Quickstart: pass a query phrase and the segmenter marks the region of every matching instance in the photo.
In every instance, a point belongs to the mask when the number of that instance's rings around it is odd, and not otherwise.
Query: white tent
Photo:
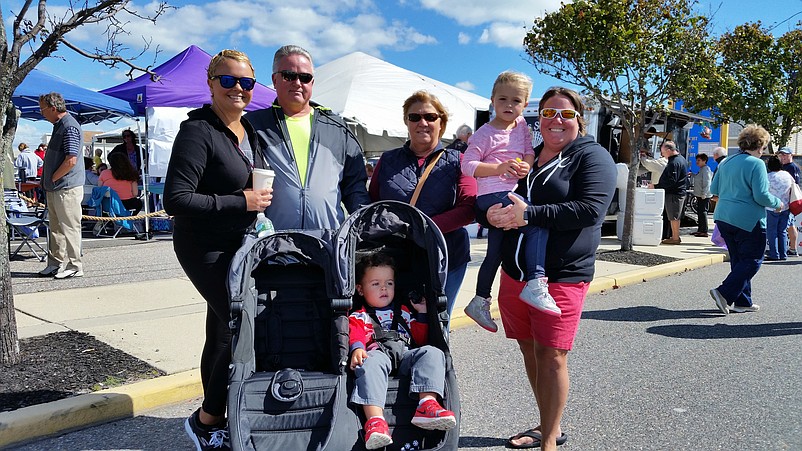
[[[318,67],[315,71],[315,82],[312,100],[332,110],[343,117],[352,127],[369,157],[386,150],[398,147],[407,139],[407,129],[403,120],[403,103],[414,91],[425,90],[436,96],[444,105],[450,114],[444,139],[453,140],[457,128],[464,123],[475,129],[477,111],[489,111],[490,100],[472,93],[399,67],[361,52],[355,52]]]

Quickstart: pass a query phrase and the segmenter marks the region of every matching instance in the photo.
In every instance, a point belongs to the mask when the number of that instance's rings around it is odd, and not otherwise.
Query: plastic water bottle
[[[259,239],[265,236],[272,235],[275,231],[274,227],[271,220],[265,216],[263,212],[257,213],[257,218],[255,226],[255,231]]]

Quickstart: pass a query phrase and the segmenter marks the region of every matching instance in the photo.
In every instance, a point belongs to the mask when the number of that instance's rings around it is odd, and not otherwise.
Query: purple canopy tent
[[[154,82],[149,74],[144,74],[130,81],[99,91],[102,93],[128,101],[138,116],[145,116],[147,107],[199,107],[210,102],[210,94],[207,82],[206,71],[212,57],[199,47],[192,45],[163,64],[153,69],[159,78]],[[276,96],[275,91],[258,82],[254,89],[252,101],[246,109],[249,111],[269,107]]]
[[[146,134],[148,129],[147,112],[148,107],[171,107],[198,108],[211,102],[210,92],[207,83],[207,69],[212,57],[199,47],[192,45],[166,62],[152,70],[159,76],[155,82],[148,73],[129,81],[100,91],[101,93],[127,101],[138,116],[144,116]],[[277,94],[274,90],[258,82],[254,88],[252,100],[246,109],[247,111],[270,107]],[[147,175],[142,167],[143,191],[147,199],[148,186]],[[149,228],[147,217],[145,222],[146,236]],[[148,202],[145,202],[145,213],[148,213]],[[140,141],[140,150],[144,147]]]

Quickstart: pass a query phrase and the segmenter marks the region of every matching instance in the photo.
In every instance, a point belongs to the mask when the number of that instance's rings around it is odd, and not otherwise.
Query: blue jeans
[[[456,299],[466,272],[468,263],[466,263],[449,271],[447,274],[447,278],[444,290],[447,300],[447,311],[449,320],[450,321]]]
[[[752,231],[743,230],[720,220],[716,222],[719,231],[726,244],[730,257],[731,270],[729,274],[717,289],[727,301],[728,305],[734,304],[735,306],[748,307],[752,305],[751,279],[756,275],[762,263],[766,244],[766,230],[761,227],[760,223],[756,224]]]
[[[445,387],[445,356],[441,350],[432,346],[426,345],[419,348],[410,349],[405,352],[398,371],[399,377],[410,376],[410,382],[409,395],[414,397],[417,393],[430,392],[443,396]],[[383,351],[376,349],[368,352],[368,356],[362,365],[355,368],[355,387],[351,397],[351,402],[355,404],[377,406],[384,409],[388,387],[388,379],[392,366],[390,359]]]
[[[476,295],[486,298],[491,298],[492,284],[502,260],[502,246],[504,231],[496,228],[490,227],[487,233],[487,246],[486,255],[481,265],[477,276]],[[526,261],[525,275],[527,281],[545,277],[545,268],[544,270],[546,245],[548,238],[548,230],[534,226],[526,226],[518,229],[524,236],[523,246],[525,251]],[[513,203],[507,196],[507,191],[482,195],[477,198],[476,207],[485,213],[490,206],[500,203],[504,206]]]
[[[772,211],[767,211],[767,227],[766,232],[769,248],[768,257],[772,259],[785,259],[786,257],[788,235],[787,230],[789,222],[790,210],[785,210],[779,213]]]

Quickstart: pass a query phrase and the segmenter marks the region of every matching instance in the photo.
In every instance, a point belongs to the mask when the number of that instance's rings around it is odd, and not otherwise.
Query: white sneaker
[[[729,310],[735,313],[739,313],[756,312],[760,309],[760,306],[756,304],[752,304],[751,306],[738,306],[734,305],[729,307]]]
[[[53,276],[60,271],[60,266],[54,265],[48,265],[46,268],[41,271],[38,272],[38,275],[45,277],[51,277]]]
[[[498,331],[498,326],[493,320],[490,311],[491,299],[476,295],[464,309],[465,314],[483,328],[494,333]]]
[[[545,313],[555,316],[560,316],[562,312],[548,291],[548,279],[544,277],[528,281],[526,285],[518,297],[529,305]]]
[[[710,294],[714,301],[718,309],[726,316],[729,312],[730,308],[729,309],[727,301],[716,288],[710,290]]]
[[[59,272],[55,274],[54,278],[57,279],[63,279],[75,277],[83,277],[84,273],[80,270],[70,269],[66,269],[64,270]]]

